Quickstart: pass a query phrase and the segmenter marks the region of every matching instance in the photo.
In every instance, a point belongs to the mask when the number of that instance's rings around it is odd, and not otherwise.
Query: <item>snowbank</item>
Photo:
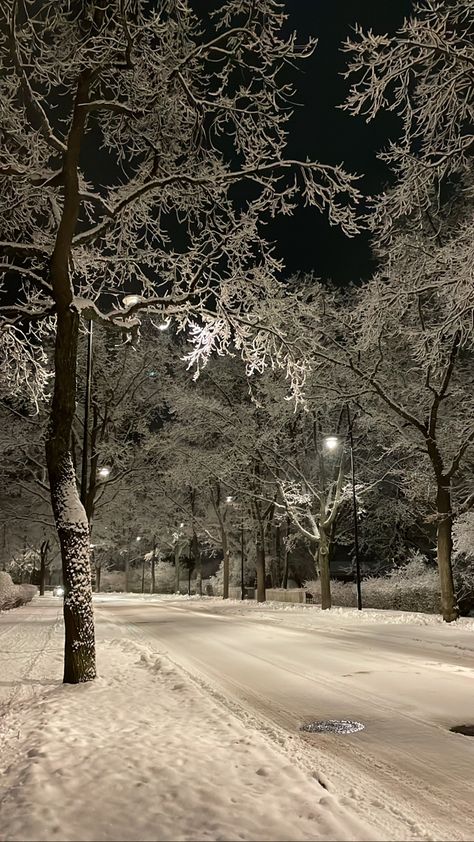
[[[0,611],[7,610],[18,607],[31,601],[37,592],[37,588],[33,585],[25,584],[17,585],[13,583],[10,575],[6,572],[0,570]]]

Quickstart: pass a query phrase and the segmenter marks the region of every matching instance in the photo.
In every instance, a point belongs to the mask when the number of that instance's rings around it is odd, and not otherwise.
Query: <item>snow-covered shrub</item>
[[[364,608],[409,611],[419,611],[427,613],[440,613],[439,579],[437,571],[428,567],[420,553],[414,553],[406,564],[393,570],[385,576],[368,578],[362,581],[362,600]],[[332,603],[337,606],[356,607],[356,583],[344,583],[332,580],[331,587]],[[305,589],[312,594],[316,603],[320,602],[320,584],[318,580],[305,582]]]
[[[101,572],[100,583],[100,590],[103,592],[115,593],[124,591],[124,574],[122,571],[108,570],[104,570]]]
[[[164,561],[157,561],[155,569],[155,593],[173,593],[175,589],[175,570],[174,566]],[[121,592],[125,591],[125,575],[124,571],[111,570],[104,570],[101,575],[100,588],[102,592]],[[128,580],[129,592],[141,592],[142,588],[142,571],[141,567],[134,567],[129,569]],[[143,581],[145,593],[149,593],[151,588],[151,571],[146,567]]]
[[[0,575],[0,610],[6,610],[18,607],[31,601],[37,590],[35,586],[27,584],[17,585],[12,582],[11,575],[1,570]]]
[[[453,570],[456,592],[461,613],[466,614],[474,610],[474,511],[469,511],[457,519],[454,524],[453,533],[454,543]]]
[[[462,555],[474,561],[474,511],[469,511],[455,520],[453,527],[454,551],[455,556]]]

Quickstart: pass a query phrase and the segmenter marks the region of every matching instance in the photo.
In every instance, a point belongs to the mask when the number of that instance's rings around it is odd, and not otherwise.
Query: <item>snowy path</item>
[[[353,615],[281,611],[222,608],[215,602],[137,602],[107,598],[96,603],[96,614],[125,624],[129,633],[159,642],[159,647],[240,718],[271,736],[302,768],[317,769],[332,798],[352,807],[385,829],[389,838],[474,840],[474,739],[450,733],[448,727],[474,720],[474,632],[469,626],[458,626],[363,623]],[[363,722],[367,730],[351,736],[301,735],[296,731],[303,721],[327,718],[352,718]]]
[[[56,633],[62,626],[62,604],[57,600],[48,600],[47,608],[36,600],[23,607],[0,614],[0,653],[1,659],[0,682],[0,705],[3,710],[26,702],[33,697],[38,686],[55,686],[60,683],[62,652],[62,641],[58,640]],[[57,667],[51,672],[52,663]]]
[[[8,650],[0,650],[0,676],[8,669],[8,687],[0,707],[0,842],[65,842],[164,842],[171,839],[192,842],[291,840],[324,842],[393,839],[387,829],[328,792],[317,770],[301,769],[267,736],[225,708],[170,661],[154,639],[142,636],[138,628],[97,612],[98,680],[79,686],[58,685],[61,669],[62,628],[58,620],[59,604],[51,599],[36,600],[28,611],[21,609],[0,616],[0,637],[8,638]]]

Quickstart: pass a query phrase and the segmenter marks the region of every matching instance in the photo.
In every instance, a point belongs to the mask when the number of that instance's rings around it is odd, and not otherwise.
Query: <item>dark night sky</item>
[[[301,69],[295,76],[299,100],[304,107],[296,109],[291,125],[292,137],[289,151],[291,155],[335,164],[343,161],[347,170],[365,175],[360,184],[364,193],[376,192],[387,182],[388,171],[376,158],[376,151],[385,145],[388,137],[396,134],[398,124],[394,117],[385,114],[368,125],[364,121],[336,108],[343,101],[350,83],[339,75],[344,68],[348,56],[340,52],[340,45],[351,33],[351,28],[356,22],[377,32],[395,32],[412,8],[410,0],[333,0],[286,0],[285,5],[290,15],[289,25],[305,39],[310,33],[319,39],[315,55],[300,65]],[[367,237],[346,238],[338,229],[331,227],[315,209],[299,209],[292,218],[285,217],[272,226],[272,237],[278,241],[280,254],[285,258],[287,275],[300,270],[305,271],[314,270],[319,277],[332,279],[341,284],[367,278],[371,270],[370,250]]]

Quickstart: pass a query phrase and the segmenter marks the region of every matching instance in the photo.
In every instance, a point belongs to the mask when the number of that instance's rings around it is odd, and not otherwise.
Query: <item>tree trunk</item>
[[[282,587],[286,590],[288,586],[289,568],[289,554],[288,550],[287,541],[289,535],[290,521],[288,517],[286,519],[286,530],[285,537],[282,543],[283,547],[283,572]]]
[[[458,618],[459,614],[454,587],[452,569],[452,521],[451,498],[449,481],[442,477],[438,480],[437,499],[438,524],[437,529],[437,559],[440,582],[441,604],[443,619],[447,622],[452,622]]]
[[[329,547],[326,534],[323,528],[320,525],[320,535],[319,546],[317,554],[321,587],[321,607],[324,611],[331,608],[330,576],[329,557]]]
[[[257,590],[257,602],[266,602],[266,593],[265,580],[266,576],[265,553],[265,537],[263,524],[259,521],[257,526],[256,549],[256,568]]]
[[[78,495],[70,453],[64,453],[58,464],[54,468],[50,467],[50,483],[53,508],[61,550],[63,579],[65,592],[64,598],[65,653],[63,682],[68,683],[79,683],[95,678],[95,647],[92,602],[92,593],[90,563],[89,529],[85,512]],[[48,455],[51,466],[51,448]]]
[[[95,566],[95,581],[96,585],[95,589],[97,593],[99,593],[101,588],[101,566],[99,565],[100,566]]]
[[[40,547],[40,596],[44,596],[45,590],[45,584],[47,563],[47,559],[49,548],[49,541],[43,541]]]
[[[175,592],[179,594],[180,586],[180,551],[181,549],[178,540],[174,548],[174,553],[175,575]]]
[[[143,559],[142,562],[142,568],[141,587],[141,593],[144,594],[145,590],[145,559]]]
[[[224,524],[220,522],[221,541],[223,556],[223,599],[229,599],[229,582],[230,560],[230,553],[227,534]]]
[[[202,596],[202,559],[197,534],[193,531],[193,536],[191,541],[192,555],[194,562],[196,573],[196,593]]]
[[[155,593],[156,583],[156,537],[154,537],[153,542],[153,548],[151,562],[151,574],[150,593],[153,594]]]
[[[127,594],[129,591],[129,568],[130,564],[128,554],[127,554],[125,559],[124,574],[124,589]]]
[[[91,70],[84,70],[80,74],[69,133],[63,159],[62,174],[64,186],[64,198],[61,216],[50,262],[50,280],[57,318],[54,364],[55,378],[46,444],[46,455],[53,512],[61,550],[64,588],[65,659],[63,679],[65,683],[80,683],[96,678],[95,650],[90,561],[90,536],[88,520],[78,494],[71,452],[71,433],[76,401],[76,374],[79,316],[72,307],[74,291],[70,276],[72,239],[75,233],[80,205],[78,169],[83,135],[88,111],[83,106],[88,99],[91,80]]]
[[[78,331],[78,315],[68,309],[62,312],[58,310],[55,356],[55,384],[50,416],[46,453],[53,512],[61,549],[63,580],[65,590],[64,601],[65,646],[64,683],[79,683],[93,679],[96,675],[95,662],[95,650],[90,561],[90,544],[89,527],[84,508],[80,501],[70,451],[70,435],[75,408],[76,362]]]

